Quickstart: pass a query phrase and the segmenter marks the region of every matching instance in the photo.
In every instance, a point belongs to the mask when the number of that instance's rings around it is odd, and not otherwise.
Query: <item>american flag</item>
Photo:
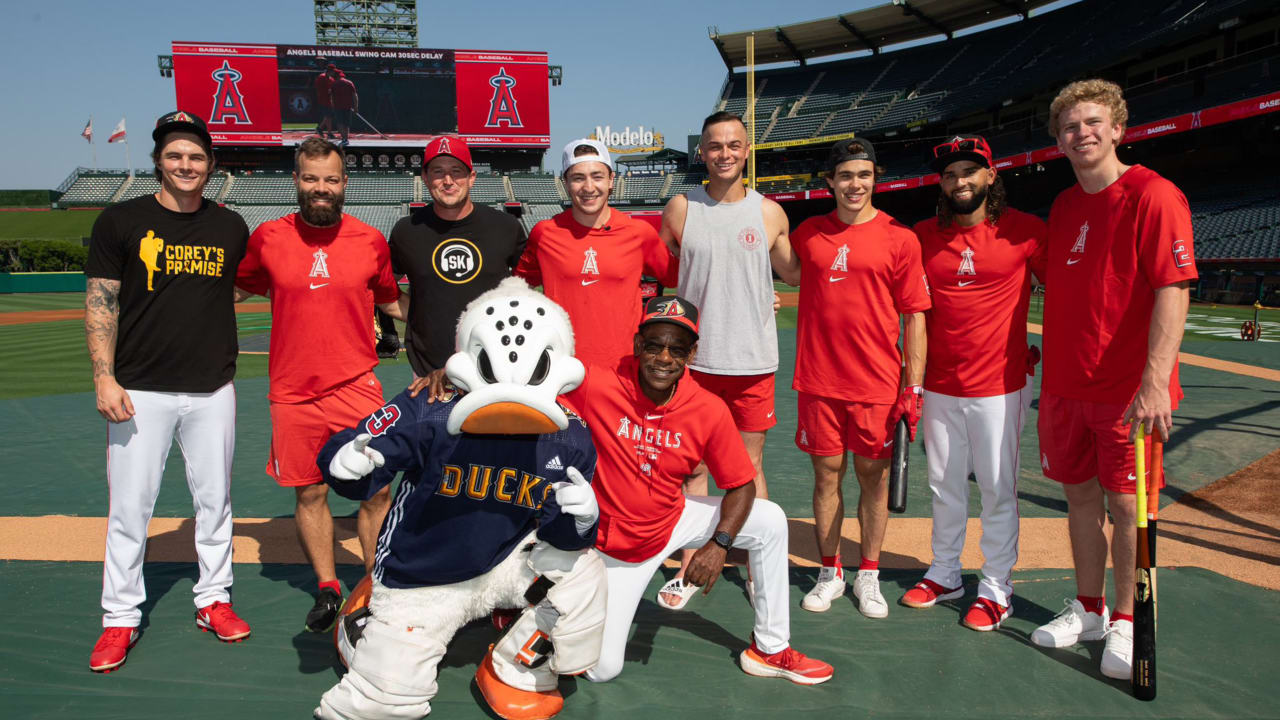
[[[93,129],[92,126],[92,119],[90,118],[80,135],[85,138],[87,142],[92,142]]]

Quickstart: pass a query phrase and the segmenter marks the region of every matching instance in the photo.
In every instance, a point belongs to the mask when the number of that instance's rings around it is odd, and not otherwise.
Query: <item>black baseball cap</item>
[[[678,296],[656,296],[648,299],[645,304],[643,316],[639,326],[640,330],[651,324],[663,322],[677,325],[693,333],[695,341],[698,337],[698,324],[699,312],[697,307],[687,300]]]
[[[869,160],[873,165],[877,164],[876,153],[874,147],[870,141],[863,138],[851,138],[838,141],[831,147],[827,163],[827,172],[832,172],[842,163],[853,160]],[[862,147],[861,151],[850,149],[854,143]]]
[[[195,114],[179,110],[175,110],[160,117],[152,134],[153,140],[157,143],[161,142],[167,133],[174,132],[189,132],[203,139],[208,145],[212,145],[212,140],[204,120]]]

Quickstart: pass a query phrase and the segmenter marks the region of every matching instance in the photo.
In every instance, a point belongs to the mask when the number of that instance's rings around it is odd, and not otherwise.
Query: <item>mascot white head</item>
[[[585,375],[583,364],[575,358],[572,326],[566,312],[559,305],[529,287],[522,279],[511,277],[469,303],[457,325],[456,351],[446,363],[445,371],[452,384],[466,392],[448,417],[447,428],[450,433],[513,434],[546,433],[566,429],[568,420],[555,398],[578,387]]]

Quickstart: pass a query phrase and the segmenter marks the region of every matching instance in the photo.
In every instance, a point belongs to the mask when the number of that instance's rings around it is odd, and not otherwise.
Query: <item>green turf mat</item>
[[[78,241],[90,235],[94,224],[101,210],[68,210],[66,211],[35,211],[25,212],[19,211],[5,212],[0,219],[0,238],[31,239],[62,239]]]
[[[66,293],[10,293],[0,294],[0,312],[16,312],[38,310],[85,309],[85,292],[68,292]]]
[[[746,645],[752,617],[736,570],[730,570],[708,597],[694,599],[685,613],[661,610],[651,600],[663,578],[655,578],[639,608],[622,675],[606,685],[565,678],[565,720],[584,718],[773,718],[838,713],[841,717],[950,718],[1275,718],[1272,684],[1280,667],[1274,593],[1195,569],[1164,569],[1160,576],[1159,697],[1150,704],[1132,699],[1126,682],[1106,680],[1097,670],[1102,642],[1052,651],[1028,645],[1027,634],[1051,617],[1075,586],[1065,570],[1016,573],[1015,614],[998,633],[974,633],[957,625],[964,603],[946,603],[925,612],[892,605],[888,619],[870,620],[858,615],[849,593],[826,614],[814,615],[797,607],[814,571],[791,571],[791,638],[795,648],[833,664],[836,678],[821,687],[801,687],[781,680],[747,677],[736,666],[736,656]],[[302,617],[310,606],[310,570],[301,566],[236,566],[235,608],[255,629],[246,643],[222,644],[192,623],[194,565],[147,564],[148,592],[145,633],[123,668],[106,676],[89,673],[86,659],[98,632],[100,565],[88,563],[3,562],[0,571],[8,607],[37,607],[6,625],[0,652],[0,679],[5,691],[5,716],[19,718],[305,718],[339,673],[329,637],[301,632]],[[470,680],[494,632],[484,622],[460,631],[442,664],[432,718],[489,718]],[[882,588],[892,603],[917,577],[886,572]],[[344,571],[348,586],[358,578]]]

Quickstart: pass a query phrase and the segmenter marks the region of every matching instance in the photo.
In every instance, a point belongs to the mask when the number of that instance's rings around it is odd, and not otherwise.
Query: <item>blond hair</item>
[[[1060,130],[1059,121],[1061,113],[1080,103],[1096,103],[1109,109],[1113,123],[1126,129],[1128,117],[1127,107],[1120,86],[1110,81],[1095,78],[1073,82],[1062,89],[1050,104],[1048,133],[1056,138]]]

